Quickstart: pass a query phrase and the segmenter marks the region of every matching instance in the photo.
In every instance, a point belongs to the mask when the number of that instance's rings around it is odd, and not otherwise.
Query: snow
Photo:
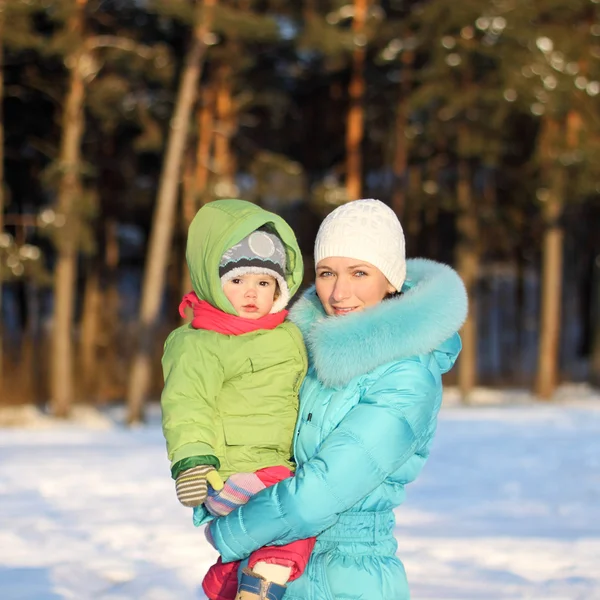
[[[405,563],[414,600],[522,600],[600,600],[600,398],[587,387],[562,388],[558,401],[550,405],[536,403],[524,393],[478,390],[468,408],[457,404],[454,392],[449,390],[430,461],[418,480],[408,488],[408,501],[397,512],[398,554]],[[156,409],[146,427],[130,430],[121,426],[121,413],[102,414],[80,408],[73,423],[59,423],[27,408],[3,419],[13,427],[0,429],[0,597],[4,600],[163,600],[204,598],[200,588],[201,576],[216,557],[200,530],[193,528],[189,511],[178,504],[170,477]]]

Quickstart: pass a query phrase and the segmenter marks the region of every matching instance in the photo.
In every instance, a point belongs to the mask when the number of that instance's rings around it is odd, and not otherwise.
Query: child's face
[[[226,282],[223,286],[223,290],[226,296],[240,317],[251,319],[258,319],[270,313],[274,303],[277,286],[275,278],[266,274],[247,273]]]

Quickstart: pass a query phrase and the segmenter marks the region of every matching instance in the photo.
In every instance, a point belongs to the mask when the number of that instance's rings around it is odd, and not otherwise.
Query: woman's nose
[[[337,302],[339,302],[349,297],[350,296],[349,287],[347,283],[343,281],[338,278],[336,282],[332,291],[332,299]]]

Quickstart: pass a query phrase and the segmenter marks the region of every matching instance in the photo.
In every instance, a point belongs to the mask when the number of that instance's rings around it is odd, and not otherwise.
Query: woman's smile
[[[339,315],[347,314],[353,311],[357,308],[356,306],[350,307],[342,307],[332,306],[332,307],[334,314]]]

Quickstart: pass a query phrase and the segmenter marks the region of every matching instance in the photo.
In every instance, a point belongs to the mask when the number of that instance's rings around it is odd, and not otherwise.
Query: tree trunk
[[[417,245],[418,239],[421,232],[421,203],[422,177],[421,166],[416,164],[408,167],[408,192],[406,198],[407,201],[405,206],[403,227],[407,238],[406,242],[407,246],[414,249]]]
[[[180,222],[181,233],[184,240],[180,253],[181,261],[181,270],[180,295],[182,296],[191,291],[192,287],[190,274],[187,265],[185,240],[189,226],[196,210],[197,198],[194,182],[195,174],[195,162],[191,151],[188,151],[185,161],[184,170]],[[187,322],[187,318],[183,317],[181,322]]]
[[[97,396],[97,380],[98,370],[97,351],[100,328],[100,320],[102,305],[100,286],[100,276],[98,265],[94,264],[90,269],[86,281],[84,296],[81,326],[81,334],[79,360],[80,387],[83,397],[95,400]]]
[[[364,106],[365,84],[364,72],[366,53],[366,39],[363,39],[368,7],[368,0],[354,0],[354,15],[352,28],[355,39],[359,43],[355,45],[352,61],[352,71],[349,89],[349,107],[346,134],[346,189],[349,200],[354,200],[361,197],[362,189],[362,144],[364,133]]]
[[[573,148],[577,146],[582,123],[579,114],[572,110],[567,116],[565,123],[561,124],[555,120],[545,119],[543,123],[538,144],[546,172],[550,173],[551,181],[549,197],[542,205],[542,213],[546,227],[543,239],[542,252],[542,273],[540,311],[540,328],[538,354],[538,362],[535,385],[535,393],[540,399],[549,400],[552,396],[558,383],[558,371],[561,317],[564,232],[561,220],[563,215],[568,174],[566,168],[554,161],[551,153],[553,149],[559,148],[565,124],[564,139],[566,148]]]
[[[199,111],[198,120],[199,126],[198,141],[196,155],[196,168],[194,186],[197,195],[203,192],[208,184],[209,166],[211,162],[211,150],[214,137],[214,93],[212,86],[208,86],[202,91],[203,101]]]
[[[305,21],[309,21],[315,19],[317,15],[316,0],[304,0],[302,8],[303,17]]]
[[[394,184],[392,196],[392,207],[399,219],[402,219],[405,208],[408,173],[408,140],[406,136],[406,132],[408,123],[408,96],[410,92],[412,83],[412,70],[414,59],[414,52],[407,51],[403,55],[402,60],[403,64],[402,75],[402,80],[400,86],[400,96],[397,109],[395,129],[395,150],[393,164]]]
[[[563,245],[564,233],[560,221],[563,212],[565,172],[556,164],[555,179],[551,196],[543,206],[543,213],[546,224],[542,250],[542,273],[540,329],[538,355],[538,365],[536,377],[535,392],[538,397],[545,400],[549,400],[555,391],[558,380],[558,368],[562,283]]]
[[[185,236],[193,218],[198,209],[204,202],[204,196],[208,182],[209,168],[211,157],[211,150],[213,138],[214,108],[214,94],[212,88],[208,86],[202,90],[202,100],[197,115],[198,129],[195,162],[191,157],[187,165],[188,171],[186,178],[186,184],[183,197],[182,208],[182,224]],[[182,296],[193,289],[184,250],[182,274],[183,272],[181,292]]]
[[[466,287],[469,299],[469,309],[467,318],[461,332],[463,347],[458,366],[458,383],[463,401],[468,401],[471,394],[476,384],[477,374],[477,305],[476,288],[479,271],[479,252],[478,248],[479,240],[478,224],[473,197],[470,167],[464,158],[458,165],[459,174],[457,190],[458,212],[457,226],[459,234],[459,240],[456,251],[457,269]]]
[[[96,353],[98,358],[96,387],[98,400],[102,402],[113,400],[118,396],[123,396],[122,386],[127,382],[126,370],[119,355],[119,351],[122,346],[123,329],[119,322],[120,299],[117,282],[117,269],[119,262],[119,248],[117,236],[117,223],[113,220],[106,222],[105,233],[105,250],[103,267],[105,278],[103,278],[100,310],[101,318],[101,325],[96,342]]]
[[[3,112],[4,87],[3,58],[4,39],[3,35],[4,31],[6,0],[0,0],[0,236],[4,231],[4,135]],[[0,266],[0,396],[1,398],[3,387],[3,377],[4,373],[3,364],[4,357],[3,348],[3,320],[2,316],[3,298],[3,283],[2,270]]]
[[[66,229],[57,245],[57,255],[54,277],[54,307],[50,375],[50,404],[52,413],[58,417],[67,417],[74,398],[72,331],[75,297],[75,285],[77,269],[77,258],[76,225],[73,210],[81,189],[80,175],[81,163],[81,145],[84,129],[84,111],[85,89],[81,65],[85,52],[83,41],[83,32],[87,0],[76,0],[75,10],[70,19],[69,28],[74,38],[76,46],[65,62],[69,70],[69,88],[63,114],[60,156],[61,179],[59,184],[57,208],[59,213],[66,218]]]
[[[215,167],[217,172],[219,184],[232,188],[234,183],[235,165],[231,148],[231,141],[235,130],[234,121],[233,93],[232,84],[232,69],[230,65],[223,64],[219,68],[217,78],[216,112],[217,122],[214,144]],[[220,195],[235,195],[227,192],[222,188]]]
[[[177,202],[177,195],[190,120],[205,52],[204,38],[212,26],[212,10],[217,0],[205,0],[203,14],[198,3],[198,14],[192,41],[185,60],[185,64],[177,97],[174,116],[171,122],[170,130],[155,209],[142,290],[138,343],[131,369],[127,392],[128,422],[133,424],[143,419],[143,406],[148,392],[151,379],[151,350],[154,342],[153,335],[157,321],[163,295],[166,269],[169,257]]]
[[[591,381],[593,385],[600,387],[600,254],[598,254],[593,262],[591,301],[592,310],[591,319],[592,332],[591,333],[591,352],[590,361]]]

